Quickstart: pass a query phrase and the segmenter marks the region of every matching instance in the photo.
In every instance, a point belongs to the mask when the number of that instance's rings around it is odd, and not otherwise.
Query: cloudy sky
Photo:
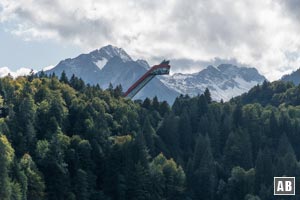
[[[207,63],[232,62],[255,67],[270,80],[274,80],[300,67],[300,0],[167,0],[163,1],[159,0],[57,0],[0,0],[0,69],[19,71],[24,72],[24,67],[39,70],[47,66],[57,64],[60,60],[93,50],[109,44],[124,48],[134,59],[143,58],[153,64],[162,58],[169,58],[174,63],[173,72],[195,72],[203,68]]]

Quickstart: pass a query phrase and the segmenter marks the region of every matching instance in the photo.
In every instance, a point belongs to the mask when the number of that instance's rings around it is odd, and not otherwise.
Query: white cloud
[[[242,63],[254,66],[268,78],[273,80],[290,71],[300,66],[300,56],[296,53],[300,51],[300,39],[299,35],[300,25],[298,21],[300,3],[296,0],[225,0],[221,1],[217,0],[204,1],[190,0],[183,1],[179,0],[168,0],[164,1],[154,0],[117,0],[111,1],[101,0],[0,0],[0,22],[8,22],[16,26],[10,26],[10,32],[27,40],[46,39],[54,39],[62,42],[76,44],[88,51],[109,44],[123,47],[132,57],[148,59],[153,62],[158,56],[173,59],[182,59],[193,60],[194,63],[212,60],[216,57],[227,59],[235,59]],[[297,55],[295,59],[289,55]],[[193,66],[193,70],[198,67]]]
[[[10,69],[7,67],[1,67],[0,70],[0,77],[2,77],[6,76],[10,73],[11,73]]]
[[[8,75],[9,73],[12,77],[17,78],[15,77],[27,75],[31,72],[31,69],[27,68],[21,68],[16,71],[12,71],[7,67],[0,67],[0,77],[4,77]],[[34,72],[36,72],[35,70]]]

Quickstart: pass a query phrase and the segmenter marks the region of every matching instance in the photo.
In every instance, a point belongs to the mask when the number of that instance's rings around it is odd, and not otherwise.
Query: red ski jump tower
[[[162,75],[169,74],[170,68],[169,61],[164,60],[163,62],[158,65],[156,65],[152,67],[139,79],[125,92],[124,96],[129,98],[133,98],[141,89],[157,75]]]

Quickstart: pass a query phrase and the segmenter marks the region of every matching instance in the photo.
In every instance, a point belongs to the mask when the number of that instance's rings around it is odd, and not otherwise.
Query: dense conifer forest
[[[98,85],[92,86],[84,83],[81,79],[73,76],[69,80],[64,73],[59,78],[54,75],[49,76],[39,73],[14,79],[9,76],[0,79],[0,106],[7,110],[8,116],[0,118],[0,200],[7,200],[178,200],[258,200],[273,199],[273,176],[300,176],[300,102],[300,86],[282,82],[265,82],[260,86],[256,86],[247,93],[228,102],[212,102],[209,90],[197,97],[179,96],[171,107],[165,102],[160,102],[155,98],[142,101],[132,101],[122,97],[122,86],[110,87],[106,90],[101,89]]]

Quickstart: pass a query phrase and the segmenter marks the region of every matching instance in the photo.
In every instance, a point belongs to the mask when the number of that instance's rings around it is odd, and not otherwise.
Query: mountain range
[[[86,82],[92,84],[98,84],[104,89],[108,88],[110,83],[114,86],[121,84],[125,92],[140,76],[142,76],[150,67],[147,62],[143,60],[138,60],[134,61],[123,49],[109,45],[97,50],[93,51],[87,54],[82,54],[75,58],[71,59],[67,59],[60,62],[52,69],[44,72],[49,74],[53,73],[60,75],[64,71],[69,78],[74,74],[75,76],[80,77]],[[154,78],[151,82],[142,89],[135,97],[135,99],[144,99],[147,97],[152,98],[156,95],[159,100],[165,100],[172,103],[179,93],[165,86],[158,78]]]
[[[195,96],[204,92],[207,87],[210,91],[214,100],[228,100],[233,97],[237,96],[247,91],[254,86],[262,83],[265,79],[265,77],[259,74],[257,70],[254,68],[238,67],[234,65],[228,64],[222,64],[216,67],[210,65],[205,69],[197,73],[189,74],[184,74],[178,73],[168,77],[161,77],[162,82],[171,88],[182,94],[188,94],[191,96]]]
[[[177,96],[181,94],[187,94],[191,96],[195,96],[204,92],[205,88],[210,89],[213,100],[228,100],[233,97],[248,91],[252,87],[263,82],[266,79],[254,68],[240,67],[230,64],[222,64],[216,67],[211,65],[198,73],[188,74],[177,73],[170,76],[160,76],[155,78],[136,95],[135,99],[143,99],[147,97],[152,98],[156,95],[160,101],[165,100],[172,104]],[[109,45],[86,54],[82,54],[74,58],[69,58],[60,62],[52,69],[45,71],[45,73],[50,74],[54,73],[59,75],[64,71],[69,78],[73,75],[80,77],[86,82],[92,84],[98,84],[104,89],[108,87],[110,83],[114,86],[121,84],[125,92],[140,76],[142,76],[150,67],[146,60],[134,60],[121,48]]]
[[[299,69],[295,71],[290,74],[285,75],[280,79],[283,81],[289,82],[293,82],[295,85],[299,85],[300,83],[300,69]]]

